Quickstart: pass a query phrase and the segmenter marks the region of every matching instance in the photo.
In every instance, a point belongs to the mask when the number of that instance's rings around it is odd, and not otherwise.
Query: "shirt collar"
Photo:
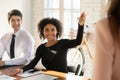
[[[21,28],[15,33],[16,37],[19,36],[19,35],[23,28]]]

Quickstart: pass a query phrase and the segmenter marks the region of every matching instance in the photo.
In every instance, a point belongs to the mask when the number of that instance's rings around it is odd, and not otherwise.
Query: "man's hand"
[[[0,66],[4,66],[5,65],[5,61],[0,60]]]
[[[79,25],[81,25],[82,27],[82,24],[83,26],[86,20],[86,16],[85,12],[82,12],[82,13],[78,19],[79,19],[79,23],[78,21]]]
[[[10,75],[12,76],[23,73],[23,69],[17,68],[18,69],[13,69]]]

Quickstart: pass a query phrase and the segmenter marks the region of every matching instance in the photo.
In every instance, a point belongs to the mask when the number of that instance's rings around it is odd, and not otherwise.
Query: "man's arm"
[[[23,48],[24,46],[23,51],[23,56],[22,56],[8,60],[5,60],[5,65],[23,65],[27,63],[31,60],[31,56],[33,55],[34,47],[34,39],[30,37],[29,37],[25,39],[25,42]],[[19,52],[19,54],[20,54],[20,53]]]
[[[0,60],[0,66],[4,66],[5,65],[5,61]]]

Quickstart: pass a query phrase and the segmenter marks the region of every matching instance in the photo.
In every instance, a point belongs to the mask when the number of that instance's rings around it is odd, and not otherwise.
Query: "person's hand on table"
[[[23,69],[17,68],[18,69],[14,69],[11,73],[11,77],[12,76],[23,73]]]
[[[4,66],[5,65],[5,61],[0,60],[0,66]]]

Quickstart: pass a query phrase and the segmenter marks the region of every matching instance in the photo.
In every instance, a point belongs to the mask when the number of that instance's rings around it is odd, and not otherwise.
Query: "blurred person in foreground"
[[[107,14],[107,18],[103,19],[98,22],[97,23],[95,29],[95,51],[94,68],[93,73],[92,80],[120,80],[120,69],[119,71],[120,65],[120,0],[110,0],[110,3],[109,8]]]

